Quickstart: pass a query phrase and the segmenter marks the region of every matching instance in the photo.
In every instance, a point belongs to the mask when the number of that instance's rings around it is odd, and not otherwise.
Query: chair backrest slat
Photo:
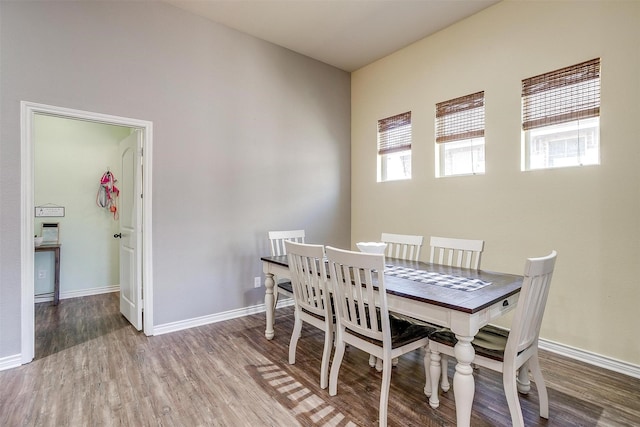
[[[326,253],[329,264],[329,273],[334,293],[334,304],[335,314],[339,319],[338,323],[343,327],[358,334],[381,341],[387,345],[391,345],[391,337],[384,276],[385,258],[383,254],[362,253],[342,250],[326,246]],[[380,310],[375,309],[377,304]]]
[[[420,254],[420,250],[423,243],[423,236],[382,233],[381,236],[381,242],[387,243],[386,256],[391,258],[395,258],[414,261],[418,261]]]
[[[271,253],[272,256],[278,256],[287,254],[285,245],[284,244],[285,241],[292,241],[298,243],[305,243],[305,230],[288,230],[284,231],[268,231],[268,237],[270,241]]]
[[[436,237],[431,237],[430,242],[431,249],[430,262],[443,265],[464,268],[479,269],[484,244],[483,240],[458,239],[454,238]]]

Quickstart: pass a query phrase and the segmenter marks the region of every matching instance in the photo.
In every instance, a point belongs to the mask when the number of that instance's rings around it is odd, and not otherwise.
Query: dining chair
[[[437,264],[470,269],[479,269],[481,257],[484,245],[484,241],[480,240],[460,239],[456,238],[438,237],[432,236],[430,240],[431,253],[429,262]]]
[[[512,322],[510,331],[490,325],[480,329],[471,344],[475,351],[474,363],[503,374],[503,385],[513,426],[520,427],[524,425],[523,417],[517,393],[527,394],[530,388],[529,375],[530,369],[538,391],[541,418],[549,419],[548,396],[538,357],[538,342],[540,329],[557,255],[556,250],[544,257],[527,259],[524,270],[524,278],[518,302]],[[448,328],[431,333],[429,345],[431,353],[430,373],[432,380],[432,391],[429,401],[433,409],[439,406],[437,379],[440,375],[440,354],[446,354],[454,358],[454,347],[457,342],[455,335]]]
[[[268,231],[268,237],[270,242],[271,256],[276,256],[287,255],[285,243],[287,241],[292,241],[298,243],[305,243],[305,230],[287,230],[285,231]],[[277,304],[279,295],[282,294],[293,298],[293,293],[291,281],[284,279],[279,280],[275,278],[276,287],[274,285],[274,309]]]
[[[422,244],[424,239],[423,236],[386,233],[381,233],[381,242],[386,243],[387,245],[386,252],[386,257],[414,261],[418,261]],[[369,364],[371,367],[375,367],[378,372],[382,372],[382,361],[370,355],[369,360]],[[396,357],[392,362],[393,366],[398,365],[398,360]]]
[[[469,269],[479,269],[484,244],[483,240],[464,239],[432,236],[430,239],[430,262],[436,264]],[[449,390],[450,386],[447,375],[448,367],[448,358],[445,354],[441,359],[441,368],[442,374],[441,383],[441,387],[445,392]]]
[[[329,396],[336,396],[339,371],[343,361],[346,344],[358,348],[381,359],[383,364],[379,409],[379,426],[386,426],[388,400],[392,368],[391,359],[428,345],[428,335],[436,329],[411,324],[405,321],[393,318],[389,314],[384,276],[385,258],[384,254],[371,254],[338,249],[328,246],[326,250],[333,293],[334,309],[336,317],[336,348],[329,378]],[[429,372],[425,369],[425,380],[429,383]]]
[[[330,298],[327,287],[327,273],[324,258],[324,247],[320,245],[310,245],[285,241],[295,305],[294,318],[294,326],[289,345],[289,364],[295,364],[297,344],[301,334],[303,322],[316,327],[324,332],[324,343],[320,373],[320,385],[323,390],[328,384],[329,363],[331,351],[333,347],[333,327],[334,323]]]
[[[381,233],[381,242],[387,243],[386,256],[390,258],[395,258],[407,260],[417,261],[419,258],[421,247],[423,243],[423,236],[385,233]]]

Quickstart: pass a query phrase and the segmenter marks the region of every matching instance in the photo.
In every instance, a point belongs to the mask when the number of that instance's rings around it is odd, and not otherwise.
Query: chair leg
[[[450,384],[448,378],[448,356],[446,355],[442,355],[441,362],[441,389],[445,392],[447,392],[450,388]]]
[[[294,326],[291,337],[289,347],[289,364],[295,364],[295,360],[297,344],[299,338],[300,338],[302,326],[302,321],[299,317],[298,313],[295,311],[294,318]]]
[[[549,419],[548,395],[546,387],[544,378],[541,371],[538,358],[537,353],[530,358],[528,363],[530,367],[538,392],[540,409],[540,415],[542,418]]]
[[[329,363],[330,357],[333,346],[333,334],[331,328],[325,329],[325,337],[323,353],[321,365],[321,369],[320,374],[321,376],[320,381],[320,385],[322,389],[326,389],[328,385]]]
[[[372,355],[369,355],[369,366],[371,367],[375,367],[376,365],[376,357]]]
[[[432,390],[430,370],[430,351],[428,345],[424,347],[424,354],[423,361],[425,372],[425,386],[423,390],[426,396],[429,397],[432,395]]]
[[[337,381],[340,368],[343,358],[345,351],[345,344],[343,340],[338,339],[334,356],[331,366],[329,381],[329,395],[334,397],[337,393]],[[338,336],[341,334],[337,334]]]
[[[516,374],[515,369],[509,369],[505,366],[503,373],[503,382],[504,390],[510,413],[513,427],[523,427],[524,423],[518,396],[516,381]]]
[[[429,403],[432,408],[437,408],[439,405],[438,389],[441,367],[441,357],[440,352],[430,349],[430,366],[431,388],[431,394],[429,399]]]
[[[274,277],[274,280],[275,284],[273,288],[274,294],[274,301],[273,306],[275,312],[275,308],[276,310],[278,299],[279,293],[278,291],[277,278]],[[275,322],[275,315],[274,317],[274,324]]]
[[[387,359],[388,360],[383,361],[382,380],[380,400],[379,413],[379,427],[387,427],[387,413],[389,392],[390,386],[390,382],[392,370],[392,365],[391,360]]]
[[[377,372],[382,372],[383,368],[383,360],[372,355],[370,355],[369,360],[369,365],[377,370]],[[399,358],[393,358],[392,361],[392,366],[397,366],[399,362]]]

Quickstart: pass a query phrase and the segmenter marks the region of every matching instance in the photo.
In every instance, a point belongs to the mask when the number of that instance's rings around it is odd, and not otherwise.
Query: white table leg
[[[457,427],[470,427],[471,410],[475,391],[475,384],[473,374],[473,369],[471,365],[475,356],[475,352],[471,344],[473,337],[456,335],[458,341],[454,349],[456,360],[457,358],[456,370],[453,381],[457,423]]]
[[[266,324],[265,337],[270,341],[274,336],[274,313],[275,309],[274,302],[274,285],[275,287],[274,275],[270,273],[265,273],[265,297],[266,319]]]
[[[529,393],[531,387],[530,386],[529,371],[528,364],[527,360],[520,368],[518,372],[517,381],[517,386],[518,392],[525,395]]]

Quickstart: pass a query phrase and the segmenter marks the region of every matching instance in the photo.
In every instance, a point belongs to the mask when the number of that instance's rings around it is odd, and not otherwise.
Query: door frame
[[[22,364],[29,363],[35,356],[34,242],[34,123],[36,113],[63,118],[81,120],[140,129],[142,133],[143,152],[142,161],[142,220],[143,225],[142,238],[142,263],[143,291],[143,330],[146,336],[153,336],[153,291],[152,248],[152,169],[153,123],[149,121],[73,109],[25,101],[21,101],[21,275],[21,360]]]

